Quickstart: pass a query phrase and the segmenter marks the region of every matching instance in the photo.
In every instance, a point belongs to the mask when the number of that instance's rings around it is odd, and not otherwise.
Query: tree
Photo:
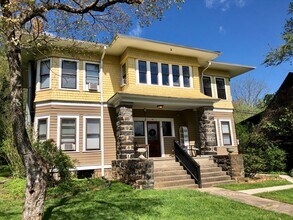
[[[25,167],[26,171],[26,182],[25,201],[23,211],[23,219],[41,219],[43,211],[44,202],[46,193],[46,176],[48,172],[48,167],[43,159],[32,147],[25,125],[25,117],[23,109],[23,93],[21,68],[22,62],[21,52],[34,46],[37,49],[43,46],[48,41],[48,37],[70,37],[74,39],[91,40],[96,41],[103,38],[105,30],[110,36],[118,31],[125,32],[130,26],[134,16],[138,19],[141,26],[150,24],[153,19],[161,19],[163,15],[163,11],[170,8],[173,3],[185,2],[183,0],[107,0],[0,0],[0,41],[4,42],[5,52],[9,65],[10,78],[11,108],[11,117],[14,141],[15,145]]]
[[[247,76],[243,79],[237,79],[233,81],[232,86],[232,93],[234,97],[233,103],[235,110],[235,115],[234,113],[235,121],[236,123],[241,121],[258,113],[263,109],[262,99],[267,90],[267,88],[266,84],[262,81],[260,81],[250,76]]]
[[[293,12],[293,3],[292,0],[289,4],[289,8],[288,13],[289,11],[290,18],[286,20],[284,27],[284,31],[280,37],[284,40],[284,44],[279,47],[275,49],[273,49],[268,53],[264,62],[265,65],[270,66],[275,66],[280,64],[283,62],[290,61],[290,63],[292,62],[293,50],[293,20],[292,16]]]

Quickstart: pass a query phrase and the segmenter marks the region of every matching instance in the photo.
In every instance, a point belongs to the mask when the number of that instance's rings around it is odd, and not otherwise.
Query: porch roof
[[[204,96],[199,98],[180,98],[176,97],[158,96],[135,94],[126,93],[122,92],[118,92],[107,101],[114,107],[121,105],[129,105],[136,109],[146,108],[149,109],[158,109],[158,106],[163,106],[162,110],[175,110],[194,109],[205,106],[213,106],[214,103],[221,99],[212,98],[208,96]]]

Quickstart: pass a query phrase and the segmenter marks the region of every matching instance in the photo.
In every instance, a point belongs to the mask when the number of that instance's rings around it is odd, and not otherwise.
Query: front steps
[[[157,189],[169,189],[188,188],[195,189],[198,187],[195,183],[195,182],[187,172],[188,171],[184,170],[182,166],[177,162],[175,162],[175,158],[171,157],[169,158],[154,158],[154,188]]]
[[[177,162],[175,162],[175,158],[171,157],[164,158],[153,158],[154,162],[154,189],[167,189],[188,188],[195,189],[199,187],[183,167]],[[213,162],[212,158],[208,157],[197,157],[193,159],[195,159],[200,165],[202,183],[202,187],[210,187],[219,184],[234,183],[232,182],[236,182],[229,177],[224,171]]]

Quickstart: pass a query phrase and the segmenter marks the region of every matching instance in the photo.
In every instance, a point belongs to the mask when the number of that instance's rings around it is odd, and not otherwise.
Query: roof
[[[250,66],[246,66],[237,64],[233,64],[221,62],[217,62],[213,61],[212,60],[210,68],[214,69],[221,70],[228,72],[230,77],[232,78],[239,75],[250,71],[255,69],[255,67]]]

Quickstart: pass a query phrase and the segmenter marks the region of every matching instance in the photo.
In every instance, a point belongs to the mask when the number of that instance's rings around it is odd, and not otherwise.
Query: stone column
[[[244,171],[244,166],[243,155],[239,154],[230,154],[228,155],[230,160],[231,166],[231,171],[230,171],[232,179],[235,179],[237,181],[243,181],[244,179],[245,172]]]
[[[117,146],[117,155],[118,159],[129,159],[134,157],[134,149],[133,138],[134,140],[133,124],[132,107],[126,106],[120,106],[116,108],[117,119],[116,126]]]
[[[199,109],[200,116],[199,125],[200,138],[201,146],[202,150],[203,149],[210,146],[216,146],[216,133],[214,117],[213,107],[203,107]]]

